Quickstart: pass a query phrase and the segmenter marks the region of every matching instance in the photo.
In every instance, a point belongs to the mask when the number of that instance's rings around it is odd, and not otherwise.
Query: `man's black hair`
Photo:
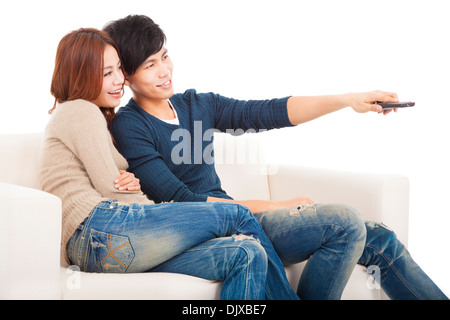
[[[117,44],[119,48],[125,74],[132,76],[148,57],[160,51],[166,41],[166,36],[159,26],[155,24],[153,20],[146,16],[142,15],[130,15],[126,17],[106,24],[103,30],[109,34]]]

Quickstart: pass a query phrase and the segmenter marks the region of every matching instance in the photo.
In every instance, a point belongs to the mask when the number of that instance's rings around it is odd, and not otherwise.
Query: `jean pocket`
[[[91,261],[95,264],[94,268],[98,270],[98,272],[113,273],[125,273],[134,257],[134,252],[132,248],[128,237],[124,236],[107,233],[91,229],[90,240],[93,258]]]

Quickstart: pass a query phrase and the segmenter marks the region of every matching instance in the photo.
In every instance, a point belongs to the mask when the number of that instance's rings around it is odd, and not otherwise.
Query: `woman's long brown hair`
[[[101,92],[103,81],[103,74],[104,52],[107,45],[113,46],[120,58],[119,49],[113,40],[106,32],[91,28],[83,28],[72,32],[63,37],[58,46],[55,62],[55,67],[51,84],[51,93],[55,98],[55,102],[53,108],[49,110],[49,114],[54,111],[57,103],[79,99],[83,99],[89,101],[93,101],[98,97]],[[103,108],[99,106],[107,121],[108,125],[112,120],[115,114],[114,108]]]

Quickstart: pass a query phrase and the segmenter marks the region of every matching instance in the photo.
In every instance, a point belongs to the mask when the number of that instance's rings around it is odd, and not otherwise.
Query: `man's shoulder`
[[[136,104],[133,100],[134,99],[130,99],[128,103],[126,105],[122,106],[117,110],[116,115],[117,116],[121,116],[125,115],[125,116],[129,115],[131,115],[129,116],[138,114],[138,109],[137,111],[138,106]]]
[[[211,92],[200,93],[195,89],[189,89],[182,93],[179,93],[175,94],[169,99],[172,101],[178,101],[190,104],[196,104],[209,103],[217,95]]]
[[[217,99],[218,95],[212,92],[205,92],[199,93],[194,89],[190,89],[182,93],[176,94],[171,97],[170,100],[177,110],[181,115],[188,114],[196,119],[200,118],[204,119],[206,115],[207,117],[213,117],[216,109],[215,107],[218,103]]]
[[[138,123],[144,121],[144,117],[145,117],[143,110],[133,102],[130,100],[131,101],[127,104],[121,107],[117,110],[114,118],[112,122],[113,123],[122,123],[133,122],[138,121]]]

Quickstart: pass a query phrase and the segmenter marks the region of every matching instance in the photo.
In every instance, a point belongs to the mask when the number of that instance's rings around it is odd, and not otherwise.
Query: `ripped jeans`
[[[212,280],[223,280],[220,298],[226,300],[299,299],[287,281],[284,268],[272,245],[262,230],[261,226],[250,211],[245,207],[230,203],[171,203],[151,205],[128,204],[115,201],[105,201],[97,205],[86,220],[79,226],[66,245],[69,260],[83,271],[90,272],[114,272],[118,273],[157,272],[170,272],[186,274]]]
[[[282,261],[285,265],[289,265],[308,260],[300,279],[298,286],[297,293],[301,299],[322,300],[337,300],[341,298],[342,293],[355,266],[363,251],[366,238],[366,231],[363,220],[359,213],[352,208],[345,205],[321,204],[305,205],[295,208],[287,208],[255,214]]]
[[[445,295],[413,260],[405,247],[397,238],[394,232],[382,224],[373,222],[364,222],[357,212],[352,208],[337,204],[316,204],[303,206],[296,208],[288,208],[260,213],[255,215],[260,222],[264,230],[284,264],[288,265],[308,260],[300,279],[297,292],[301,299],[339,299],[346,284],[355,263],[366,266],[369,272],[377,270],[376,280],[391,299],[406,299],[410,300],[421,299],[427,300],[448,299]],[[336,247],[345,245],[346,239],[338,236],[339,230],[353,226],[364,230],[364,240],[360,252],[345,256],[336,254]],[[348,225],[344,223],[348,218]]]
[[[438,287],[419,266],[412,258],[405,246],[398,240],[394,232],[381,223],[371,222],[366,222],[367,238],[364,251],[358,263],[367,267],[370,274],[374,270],[375,279],[391,299],[398,300],[448,300],[447,296]],[[376,269],[379,271],[377,275]]]

